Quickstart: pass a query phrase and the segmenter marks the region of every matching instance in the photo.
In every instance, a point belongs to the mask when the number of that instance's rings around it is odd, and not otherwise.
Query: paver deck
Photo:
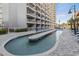
[[[78,42],[76,37],[72,35],[71,31],[67,30],[64,30],[64,31],[61,36],[59,40],[59,42],[57,48],[52,52],[47,55],[56,56],[79,56],[79,42]]]

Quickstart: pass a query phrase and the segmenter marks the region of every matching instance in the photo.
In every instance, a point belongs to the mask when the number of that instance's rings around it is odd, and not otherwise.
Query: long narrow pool
[[[46,51],[53,47],[58,39],[59,39],[59,37],[62,32],[63,31],[59,30],[55,32],[54,32],[51,34],[43,38],[41,38],[41,40],[37,42],[29,42],[28,37],[29,36],[24,36],[13,39],[6,43],[5,46],[4,46],[7,51],[12,54],[17,55],[29,55],[41,53]]]

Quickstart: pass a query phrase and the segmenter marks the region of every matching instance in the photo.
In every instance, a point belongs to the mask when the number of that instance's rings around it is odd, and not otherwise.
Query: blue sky
[[[58,24],[60,19],[60,23],[67,22],[67,19],[68,21],[71,16],[71,14],[68,14],[69,9],[72,8],[73,11],[73,3],[57,3],[56,6],[56,21]],[[76,11],[79,11],[79,3],[75,3],[76,9]]]

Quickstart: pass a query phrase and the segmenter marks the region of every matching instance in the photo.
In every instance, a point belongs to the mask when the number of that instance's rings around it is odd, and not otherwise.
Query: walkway
[[[77,40],[75,36],[73,36],[69,30],[64,30],[64,31],[61,36],[57,47],[54,51],[49,54],[49,55],[56,56],[74,56],[78,55],[79,57],[79,42],[77,42]]]

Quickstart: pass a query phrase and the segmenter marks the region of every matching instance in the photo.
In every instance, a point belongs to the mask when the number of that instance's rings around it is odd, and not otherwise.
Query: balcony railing
[[[2,8],[2,5],[0,5],[0,8]]]
[[[34,13],[34,10],[33,10],[29,8],[27,8],[27,13]]]
[[[28,27],[28,30],[35,30],[35,27]]]
[[[27,7],[28,6],[32,8],[35,9],[35,5],[32,3],[27,3]]]
[[[45,22],[43,21],[40,23],[45,24]]]
[[[35,13],[26,12],[28,13],[26,14],[30,17],[36,17]]]
[[[27,19],[27,22],[30,23],[34,23],[35,24],[36,23],[35,19]]]
[[[0,14],[0,19],[2,19],[2,14]]]
[[[41,17],[37,15],[36,16],[37,19],[41,19]]]
[[[35,23],[40,24],[41,24],[41,21],[38,21]]]

